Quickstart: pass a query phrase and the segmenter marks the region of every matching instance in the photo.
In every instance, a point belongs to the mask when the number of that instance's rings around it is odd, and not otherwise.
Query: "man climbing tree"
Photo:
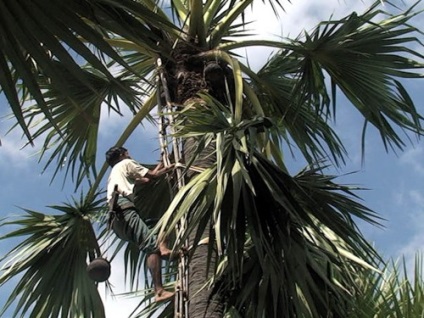
[[[171,258],[172,250],[168,249],[165,241],[161,241],[156,244],[155,236],[152,235],[151,229],[141,217],[134,204],[134,186],[138,183],[148,183],[152,178],[156,178],[172,170],[174,165],[164,167],[161,161],[152,171],[141,165],[131,158],[126,148],[122,147],[112,147],[106,153],[106,161],[112,168],[107,183],[107,197],[110,213],[110,225],[117,236],[123,240],[131,242],[138,245],[146,254],[146,262],[151,274],[154,287],[156,301],[162,301],[172,297],[174,293],[165,290],[162,285],[161,264],[161,258]]]

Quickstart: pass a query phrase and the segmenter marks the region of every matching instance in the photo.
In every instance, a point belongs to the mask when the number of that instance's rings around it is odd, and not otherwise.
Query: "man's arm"
[[[163,164],[163,162],[160,162],[153,170],[149,170],[146,175],[146,177],[151,178],[159,177],[160,176],[170,171],[174,168],[175,164],[172,164],[166,167]]]
[[[148,183],[151,179],[156,178],[170,171],[174,168],[175,164],[171,164],[170,166],[166,167],[164,166],[162,162],[161,162],[152,170],[148,170],[144,177],[139,177],[134,180],[138,184]]]

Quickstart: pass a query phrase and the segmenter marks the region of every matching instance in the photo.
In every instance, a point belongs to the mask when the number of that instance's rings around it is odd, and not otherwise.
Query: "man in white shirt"
[[[147,254],[146,259],[146,263],[151,273],[155,292],[155,297],[156,301],[161,301],[172,297],[174,293],[164,290],[162,283],[161,270],[161,258],[169,258],[172,251],[168,249],[165,242],[156,243],[155,237],[151,235],[151,230],[146,224],[138,212],[134,205],[134,185],[138,183],[147,183],[153,178],[157,177],[166,173],[171,170],[175,166],[165,167],[160,162],[152,171],[133,160],[130,156],[127,149],[123,147],[112,147],[106,153],[106,161],[112,168],[107,184],[107,199],[110,207],[114,204],[111,202],[115,189],[119,195],[115,210],[115,215],[111,221],[111,226],[116,235],[123,240],[132,242],[136,244]]]

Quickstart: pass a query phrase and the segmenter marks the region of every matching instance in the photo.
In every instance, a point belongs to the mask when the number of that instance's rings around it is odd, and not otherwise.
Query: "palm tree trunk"
[[[216,255],[213,255],[211,260],[208,265],[207,257],[208,253],[208,245],[199,245],[191,258],[189,270],[189,318],[222,318],[223,316],[224,304],[221,295],[218,293],[213,292],[213,288],[204,288],[204,285],[207,279],[215,267]]]
[[[208,256],[208,245],[200,245],[195,248],[190,256],[189,263],[189,273],[188,281],[189,289],[188,294],[189,302],[188,317],[193,318],[223,318],[224,308],[223,297],[218,293],[214,293],[214,286],[209,287],[204,287],[209,278],[215,271],[217,255]],[[200,51],[191,46],[185,47],[179,47],[178,44],[174,52],[174,61],[168,60],[166,64],[167,81],[169,90],[168,98],[172,99],[175,104],[182,105],[193,98],[197,99],[197,92],[207,89],[212,95],[216,95],[214,91],[213,81],[208,80],[204,71],[206,62],[196,56]],[[209,167],[216,162],[215,149],[215,145],[210,145],[203,150],[199,156],[192,161],[193,157],[197,152],[199,145],[197,138],[189,138],[184,141],[182,158],[185,163],[198,168],[205,168]],[[191,245],[194,239],[197,229],[189,236],[189,244]],[[195,172],[189,170],[186,175],[187,180],[191,178]],[[209,233],[203,233],[202,238],[209,237]],[[224,80],[222,76],[218,76],[217,79],[223,81]],[[225,90],[219,89],[220,94]],[[190,223],[190,215],[188,221]]]
[[[193,253],[190,257],[188,282],[189,288],[189,318],[223,318],[224,307],[223,296],[216,292],[215,286],[204,287],[210,277],[214,273],[216,265],[217,257],[216,251],[210,252],[207,244],[200,244],[195,248]],[[214,145],[210,145],[203,150],[197,158],[193,161],[192,165],[201,168],[206,168],[212,165],[216,160]],[[184,158],[189,161],[197,150],[198,144],[195,138],[188,138],[184,144]],[[209,232],[210,226],[208,225],[201,239],[210,238]],[[191,245],[196,234],[195,232],[190,235],[190,243]],[[188,171],[188,179],[192,176],[194,172]]]

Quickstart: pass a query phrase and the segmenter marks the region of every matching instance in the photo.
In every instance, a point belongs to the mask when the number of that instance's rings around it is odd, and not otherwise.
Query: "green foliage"
[[[217,275],[210,284],[223,281],[220,292],[229,295],[228,305],[240,311],[241,315],[247,317],[267,317],[288,316],[314,317],[326,312],[342,316],[350,299],[349,289],[358,289],[354,273],[362,267],[372,268],[376,254],[361,235],[356,227],[353,217],[373,223],[377,217],[374,213],[354,200],[353,187],[339,185],[333,182],[334,177],[322,175],[319,168],[307,169],[292,177],[258,152],[258,134],[270,134],[276,127],[263,118],[242,121],[237,125],[235,119],[210,97],[202,96],[209,109],[203,109],[201,117],[195,104],[189,104],[183,112],[186,123],[177,130],[182,137],[186,131],[189,136],[199,137],[198,145],[207,144],[211,134],[216,136],[217,161],[215,165],[203,171],[180,190],[161,221],[165,236],[170,234],[179,219],[186,217],[190,220],[185,235],[195,232],[198,239],[208,225],[204,220],[213,220],[215,238],[221,261],[217,268]],[[216,242],[211,240],[211,249]]]
[[[423,290],[424,292],[424,279],[422,269],[422,254],[416,254],[414,265],[410,264],[404,259],[401,261],[390,261],[382,265],[381,271],[362,271],[358,278],[360,289],[354,296],[355,303],[353,308],[346,317],[365,318],[371,317],[380,318],[411,318],[422,317],[424,313]]]
[[[0,237],[1,240],[20,239],[20,243],[10,250],[1,260],[3,264],[1,268],[0,287],[15,278],[19,276],[19,281],[9,297],[0,315],[16,301],[15,316],[39,317],[89,317],[98,318],[105,317],[104,308],[95,283],[89,279],[86,270],[88,260],[100,255],[100,251],[90,219],[94,217],[99,211],[99,205],[104,202],[103,199],[87,202],[82,197],[80,202],[74,201],[74,205],[52,206],[54,210],[62,212],[60,214],[50,215],[25,209],[25,214],[20,218],[2,223],[2,227],[13,225],[16,229]]]

